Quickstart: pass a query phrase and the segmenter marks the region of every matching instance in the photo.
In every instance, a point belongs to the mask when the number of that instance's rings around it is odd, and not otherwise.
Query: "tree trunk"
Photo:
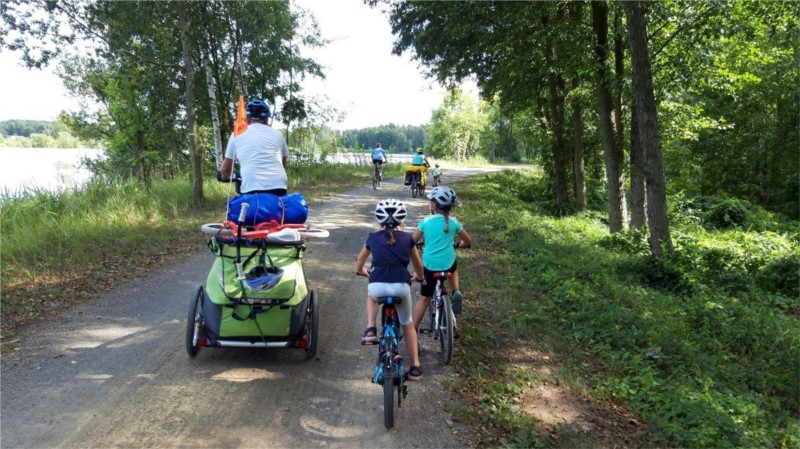
[[[192,171],[192,185],[193,201],[198,202],[203,201],[203,181],[201,161],[197,139],[197,125],[195,115],[194,80],[194,69],[191,53],[190,34],[189,36],[190,25],[187,12],[190,3],[183,3],[180,8],[180,19],[183,65],[185,79],[186,97],[186,109],[190,156]]]
[[[624,190],[623,160],[624,156],[623,148],[619,144],[620,140],[615,133],[613,103],[609,81],[609,77],[607,65],[608,53],[608,13],[607,4],[600,2],[592,2],[593,26],[597,40],[595,44],[595,59],[596,65],[595,76],[598,104],[599,126],[605,154],[606,176],[608,192],[609,218],[609,228],[612,233],[621,231],[625,228],[626,208]]]
[[[639,138],[636,101],[632,101],[631,124],[631,132],[630,136],[631,140],[630,160],[631,182],[631,203],[630,228],[635,229],[640,229],[645,226],[646,222],[645,208],[646,196],[646,190],[644,171],[644,159],[645,161],[644,149]]]
[[[211,70],[210,64],[207,61],[205,65],[209,100],[209,106],[211,114],[214,143],[214,150],[216,169],[220,169],[224,158],[220,126],[220,122],[218,114],[218,106],[216,94],[216,83]]]
[[[558,74],[551,71],[548,75],[548,82],[549,104],[552,129],[551,150],[552,152],[557,206],[560,214],[564,213],[568,199],[565,158],[565,126],[564,99],[562,86],[563,82]],[[546,57],[549,66],[552,62],[552,48],[549,44],[546,50]]]
[[[615,7],[614,20],[614,60],[615,84],[613,112],[612,120],[614,128],[615,142],[619,151],[623,153],[622,157],[624,160],[624,122],[622,116],[622,100],[625,74],[624,69],[624,41],[622,33],[621,16],[617,12]]]
[[[584,161],[583,127],[582,112],[582,108],[578,99],[572,100],[572,118],[573,132],[574,154],[573,168],[574,172],[574,182],[576,211],[580,212],[586,210],[586,191]],[[574,81],[574,88],[578,87],[579,81]]]
[[[634,1],[625,4],[632,65],[633,94],[635,99],[639,136],[641,143],[645,150],[645,171],[647,198],[647,215],[650,231],[650,245],[651,255],[660,256],[664,248],[669,252],[673,251],[667,214],[666,192],[663,159],[649,57],[646,24],[642,2]]]

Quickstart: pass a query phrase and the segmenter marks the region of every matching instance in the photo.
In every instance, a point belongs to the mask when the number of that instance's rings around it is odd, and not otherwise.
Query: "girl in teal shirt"
[[[416,242],[424,240],[425,246],[422,259],[425,279],[422,285],[420,297],[415,306],[413,314],[413,325],[418,328],[434,292],[435,286],[435,279],[432,275],[437,272],[449,272],[454,274],[451,279],[453,292],[453,312],[458,315],[462,310],[463,297],[459,289],[459,278],[456,270],[457,264],[454,243],[456,236],[460,239],[459,248],[468,248],[471,244],[471,237],[460,222],[454,217],[450,216],[450,212],[455,205],[457,198],[456,193],[448,187],[440,186],[433,189],[427,196],[431,201],[430,206],[431,214],[422,219],[414,233],[413,237]]]

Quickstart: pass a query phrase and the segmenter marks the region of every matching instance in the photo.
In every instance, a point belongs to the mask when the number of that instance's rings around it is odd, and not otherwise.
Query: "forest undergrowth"
[[[597,431],[564,424],[548,434],[530,411],[537,391],[553,384],[593,403],[591,410],[631,410],[637,417],[622,413],[601,414],[593,422],[615,429],[622,446],[694,447],[699,448],[746,447],[790,448],[800,445],[798,354],[800,350],[800,224],[734,198],[671,196],[669,203],[675,253],[657,259],[649,255],[645,231],[632,231],[608,235],[602,192],[589,197],[597,209],[560,218],[553,215],[546,178],[540,172],[505,171],[456,184],[461,204],[455,213],[474,237],[473,250],[459,254],[465,300],[456,364],[461,380],[450,385],[461,403],[455,414],[478,432],[476,445],[511,447],[575,447],[580,440],[597,439]],[[545,361],[557,368],[546,376],[534,368]]]

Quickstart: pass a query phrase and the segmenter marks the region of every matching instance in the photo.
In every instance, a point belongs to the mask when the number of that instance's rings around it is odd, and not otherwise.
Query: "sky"
[[[303,86],[307,95],[326,99],[327,104],[347,114],[342,122],[329,125],[337,129],[353,129],[393,123],[399,125],[418,125],[428,123],[433,110],[441,104],[445,90],[435,81],[424,77],[423,72],[407,53],[402,56],[392,55],[393,36],[386,16],[378,8],[372,9],[360,0],[292,0],[294,4],[311,11],[317,19],[323,38],[333,41],[323,49],[310,51],[306,54],[322,65],[326,80],[307,78]],[[78,101],[69,97],[53,67],[38,70],[21,67],[18,54],[2,49],[0,53],[0,120],[15,119],[54,120],[62,110],[75,110],[78,106]]]

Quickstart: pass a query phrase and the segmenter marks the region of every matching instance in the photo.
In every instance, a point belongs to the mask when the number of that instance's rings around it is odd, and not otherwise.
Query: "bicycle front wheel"
[[[454,329],[452,308],[449,295],[442,295],[440,305],[437,329],[439,333],[439,335],[442,357],[445,364],[449,364],[452,360],[454,340]]]
[[[394,402],[393,397],[395,388],[394,381],[394,371],[392,367],[384,370],[383,377],[384,405],[384,422],[386,429],[391,429],[393,426],[393,418]]]

